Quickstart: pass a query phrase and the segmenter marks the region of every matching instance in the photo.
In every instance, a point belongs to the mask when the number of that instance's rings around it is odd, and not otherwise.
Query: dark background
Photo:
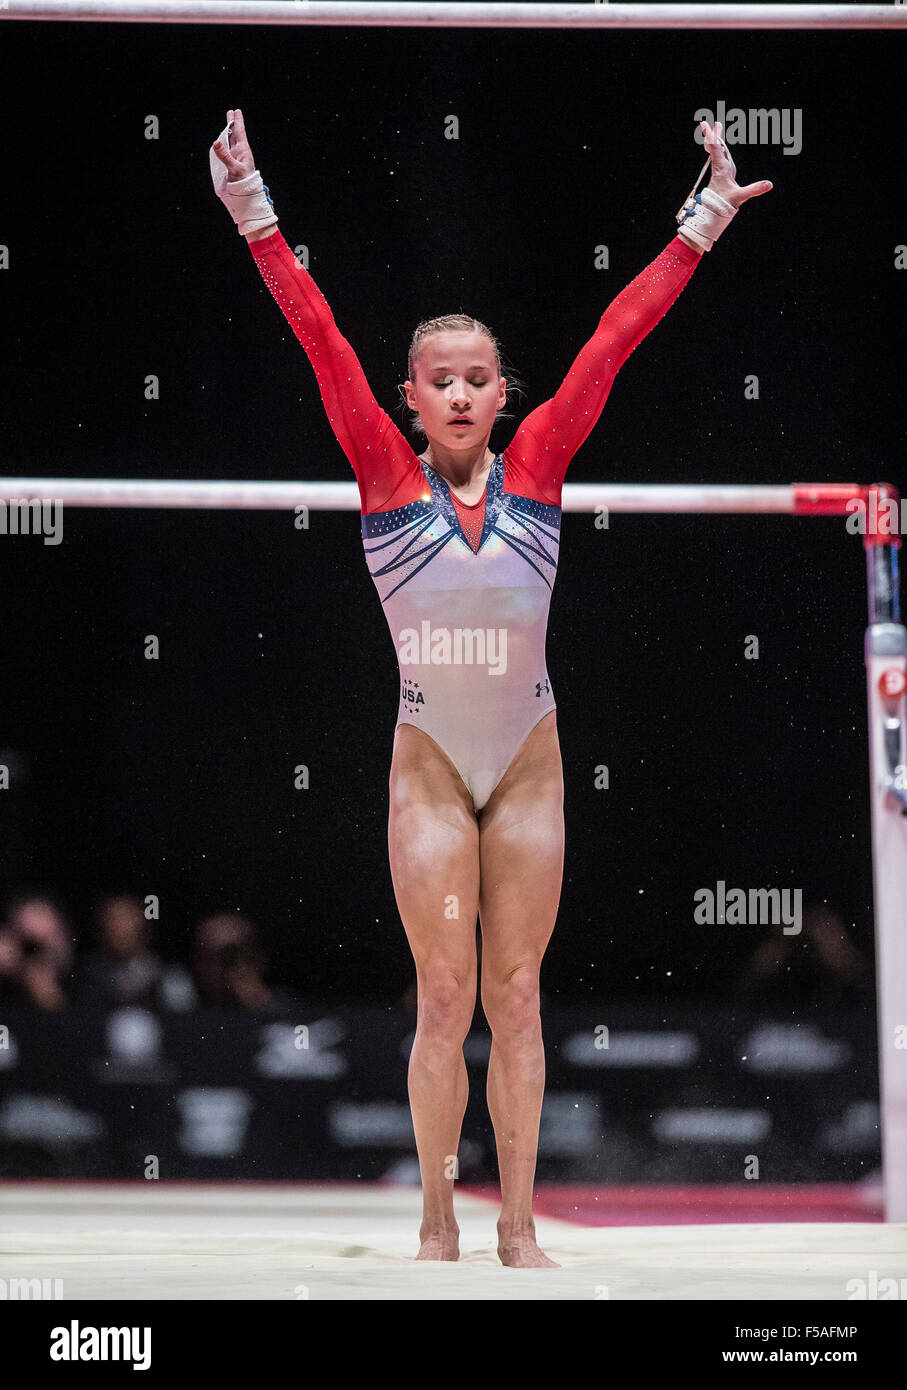
[[[207,149],[238,104],[289,244],[309,246],[310,270],[394,419],[410,335],[419,319],[464,309],[491,326],[527,389],[516,418],[550,397],[613,296],[666,246],[704,156],[692,136],[698,106],[802,108],[803,152],[731,146],[741,183],[770,177],[775,191],[746,205],[663,321],[628,360],[567,482],[901,481],[904,277],[893,266],[904,235],[901,33],[455,31],[4,23],[0,29],[6,187],[0,230],[12,262],[3,277],[3,473],[48,476],[352,480],[307,361],[210,184]],[[3,613],[0,743],[19,755],[12,789],[2,794],[0,889],[56,889],[80,932],[98,895],[118,888],[160,897],[163,954],[185,960],[196,920],[214,908],[242,909],[261,927],[274,977],[308,997],[397,998],[413,978],[386,860],[387,781],[398,695],[394,649],[363,557],[356,513],[313,514],[307,533],[288,514],[66,510],[63,544],[0,536]],[[784,886],[835,906],[864,952],[873,947],[863,636],[866,621],[863,548],[838,519],[614,516],[604,533],[586,516],[565,514],[547,650],[566,773],[567,860],[559,921],[542,970],[547,998],[568,1004],[603,996],[668,1004],[727,997],[761,934],[757,927],[694,927],[693,892],[704,885]],[[517,419],[497,424],[491,445],[503,450]],[[160,636],[161,660],[143,659],[145,634]],[[296,764],[310,766],[310,790],[293,790]],[[144,400],[144,377],[160,376],[161,400]],[[761,400],[743,400],[746,375],[759,376]],[[598,763],[609,765],[611,790],[593,789]],[[760,660],[743,659],[746,635],[759,636]],[[447,114],[459,117],[460,140],[443,139]],[[593,268],[597,245],[610,247],[610,270]],[[160,139],[144,139],[146,115],[160,117]]]

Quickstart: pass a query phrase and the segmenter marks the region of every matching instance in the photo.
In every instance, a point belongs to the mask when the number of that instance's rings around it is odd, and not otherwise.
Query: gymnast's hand
[[[717,121],[713,128],[704,119],[700,124],[704,134],[704,146],[711,158],[711,177],[708,187],[736,208],[748,200],[772,190],[773,184],[767,180],[761,180],[746,186],[740,186],[736,181],[736,168],[726,145],[721,137],[722,123]]]
[[[229,150],[219,139],[214,141],[212,147],[215,153],[228,170],[228,182],[238,181],[254,171],[256,167],[246,135],[243,117],[240,109],[227,110],[227,120],[233,123],[231,132],[228,136]]]

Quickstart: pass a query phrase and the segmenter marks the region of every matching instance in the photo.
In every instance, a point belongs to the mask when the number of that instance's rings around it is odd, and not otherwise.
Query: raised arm
[[[291,250],[278,229],[250,242],[250,249],[265,282],[304,349],[313,368],[331,427],[353,468],[359,485],[363,513],[387,510],[410,501],[413,479],[424,485],[422,469],[398,427],[376,401],[355,352],[338,327],[323,294]]]
[[[677,236],[604,310],[595,333],[581,349],[556,394],[536,408],[520,426],[504,457],[515,479],[525,469],[528,495],[538,495],[551,504],[560,505],[562,488],[568,465],[599,419],[617,373],[629,355],[666,313],[690,278],[699,261],[700,255]]]
[[[563,482],[569,463],[600,417],[615,377],[628,356],[667,312],[691,277],[704,251],[710,250],[741,204],[772,189],[772,183],[764,179],[742,187],[736,180],[736,167],[721,136],[722,125],[701,122],[703,144],[710,156],[706,167],[711,167],[711,181],[702,194],[696,195],[696,186],[678,215],[680,230],[667,246],[607,307],[592,338],[582,348],[556,395],[528,415],[505,454],[512,476],[521,479],[526,494],[559,505]]]
[[[265,214],[257,220],[271,224],[246,230],[246,220],[237,220],[265,282],[304,349],[313,368],[331,427],[356,474],[363,512],[383,511],[410,502],[414,488],[424,488],[424,478],[419,461],[396,425],[376,401],[355,351],[340,331],[325,298],[311,276],[294,255],[259,195],[255,208],[265,206]],[[230,149],[219,139],[211,148],[227,170],[228,181],[242,185],[254,170],[241,111],[228,112]]]

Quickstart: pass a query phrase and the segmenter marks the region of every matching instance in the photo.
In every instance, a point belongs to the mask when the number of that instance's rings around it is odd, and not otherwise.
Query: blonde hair
[[[425,340],[435,334],[442,332],[477,332],[488,339],[492,346],[497,377],[506,377],[506,389],[508,400],[512,390],[520,394],[523,390],[522,384],[511,370],[503,371],[500,346],[494,334],[486,325],[470,315],[459,313],[440,316],[421,322],[414,331],[408,353],[408,378],[414,382],[416,368]],[[419,414],[411,409],[407,400],[404,383],[400,383],[398,387],[403,407],[410,415],[410,428],[412,433],[425,436],[425,430]],[[495,420],[514,418],[507,410],[501,409],[496,412]]]

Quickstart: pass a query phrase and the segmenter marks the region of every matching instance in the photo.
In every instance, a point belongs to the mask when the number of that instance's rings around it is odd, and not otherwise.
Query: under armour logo
[[[542,683],[536,683],[536,694],[539,699],[544,688],[545,693],[550,693],[550,686],[547,679]]]

